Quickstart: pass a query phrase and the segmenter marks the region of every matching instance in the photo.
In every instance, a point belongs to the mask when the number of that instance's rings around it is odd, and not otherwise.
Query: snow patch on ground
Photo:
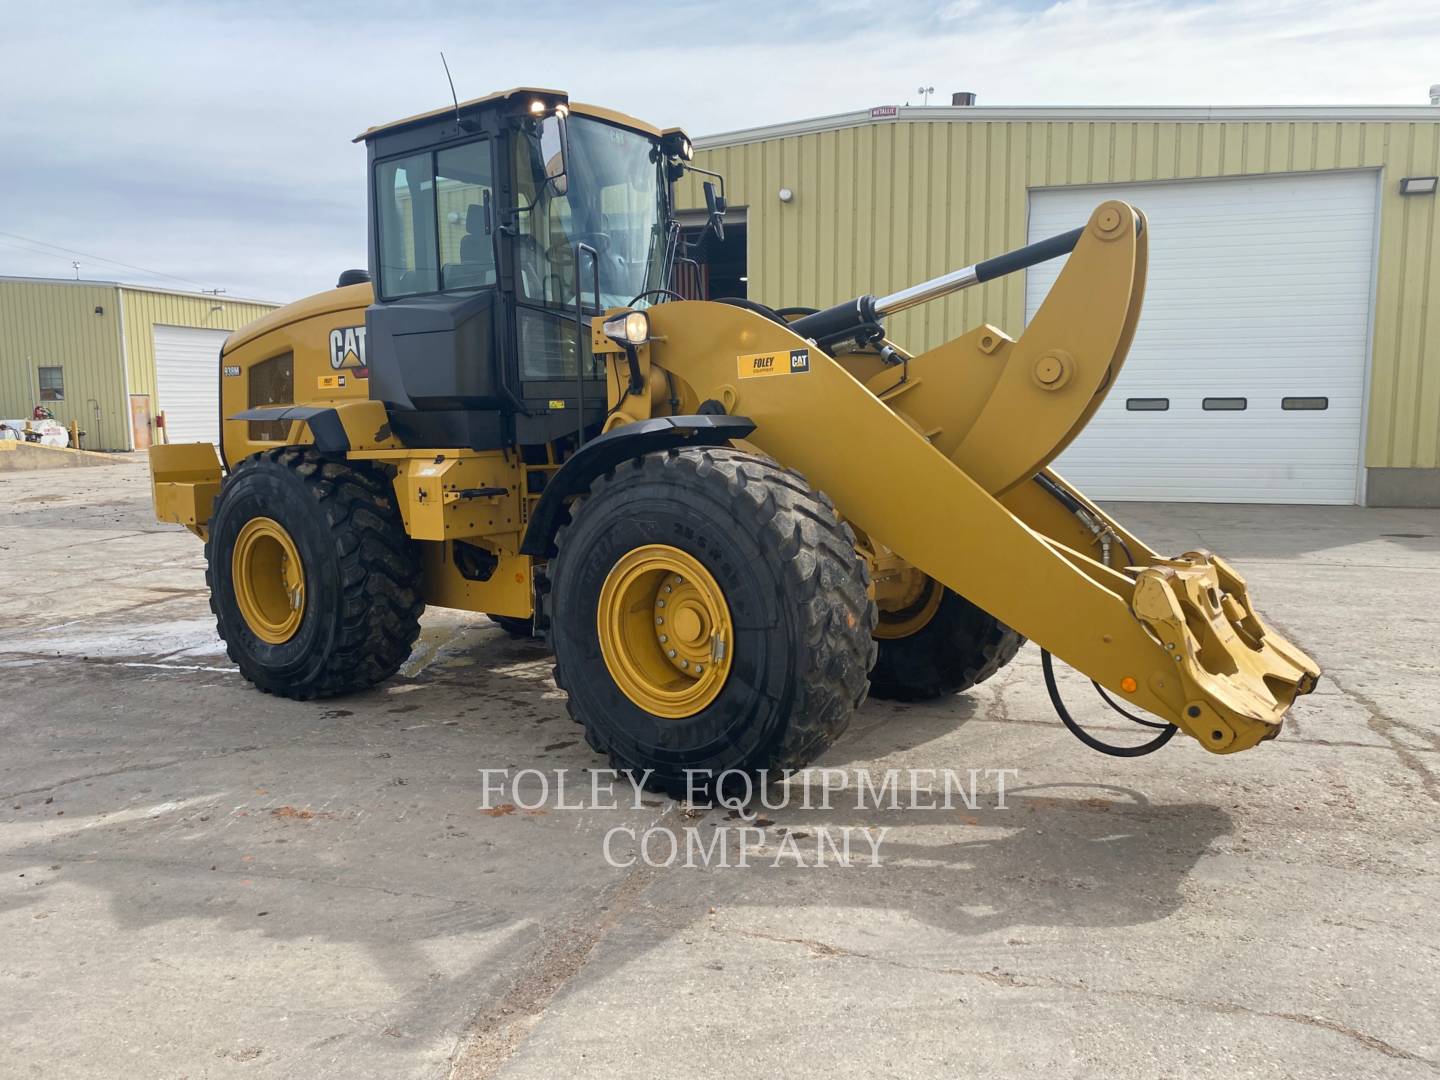
[[[105,632],[97,632],[94,623],[82,620],[74,624],[75,632],[34,635],[21,634],[0,642],[0,653],[42,653],[68,657],[144,657],[158,659],[194,659],[225,656],[225,646],[218,638],[213,617],[142,624],[119,625]]]

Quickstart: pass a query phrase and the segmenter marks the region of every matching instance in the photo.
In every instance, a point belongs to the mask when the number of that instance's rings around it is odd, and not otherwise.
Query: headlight
[[[606,337],[618,344],[636,346],[646,343],[649,339],[649,326],[648,317],[644,312],[630,311],[610,317],[602,325],[602,330]]]

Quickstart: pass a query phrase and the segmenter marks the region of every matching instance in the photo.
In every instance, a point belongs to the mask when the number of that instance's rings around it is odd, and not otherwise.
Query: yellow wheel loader
[[[1317,665],[1259,619],[1242,576],[1208,551],[1161,556],[1047,467],[1089,421],[1118,375],[1139,318],[1148,244],[1144,214],[1121,201],[1106,202],[1073,231],[885,296],[863,296],[823,310],[773,308],[752,300],[688,300],[672,290],[682,253],[671,188],[693,165],[684,133],[525,87],[368,130],[369,271],[346,271],[337,289],[288,305],[229,337],[219,357],[221,445],[156,446],[150,454],[157,517],[184,524],[205,540],[212,606],[232,660],[262,690],[300,700],[361,690],[392,676],[411,651],[427,603],[488,614],[510,633],[541,636],[555,652],[555,676],[593,748],[662,790],[698,789],[727,771],[772,772],[804,766],[838,737],[867,693],[911,701],[960,692],[991,676],[1033,639],[1059,715],[1087,744],[1117,755],[1149,752],[1180,731],[1220,754],[1274,738],[1294,697],[1314,689]],[[885,335],[888,315],[1067,253],[1070,260],[1021,338],[986,324],[917,356]],[[1056,690],[1051,654],[1090,677],[1110,705],[1157,732],[1138,748],[1111,747],[1075,724]],[[714,229],[723,230],[723,178],[704,183]]]

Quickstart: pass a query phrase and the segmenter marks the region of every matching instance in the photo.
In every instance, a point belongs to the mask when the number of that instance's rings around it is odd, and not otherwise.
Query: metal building
[[[27,419],[38,404],[47,407],[63,425],[75,421],[83,432],[82,447],[93,450],[145,449],[157,438],[156,419],[163,411],[170,441],[215,440],[218,421],[218,350],[228,333],[276,308],[276,304],[98,281],[0,277],[0,419]]]
[[[866,292],[881,294],[1082,224],[1093,207],[1109,197],[1124,198],[1145,210],[1151,225],[1149,282],[1139,332],[1120,380],[1088,428],[1056,465],[1096,497],[1440,506],[1440,239],[1435,176],[1440,172],[1440,107],[1291,108],[1001,108],[958,106],[882,108],[697,138],[697,164],[726,176],[727,242],[704,241],[699,255],[715,293],[740,292],[774,306],[825,305]],[[1017,335],[1060,269],[1058,261],[904,313],[889,326],[892,338],[918,352],[985,321]],[[703,207],[698,181],[686,179],[680,205]]]

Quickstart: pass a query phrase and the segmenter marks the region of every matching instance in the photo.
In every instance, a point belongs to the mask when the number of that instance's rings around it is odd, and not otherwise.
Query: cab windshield
[[[583,242],[598,253],[601,310],[629,304],[635,297],[662,284],[666,226],[664,156],[650,137],[573,113],[567,120],[568,151],[564,157],[565,177],[559,184],[546,182],[560,167],[559,122],[551,116],[515,141],[515,185],[522,212],[517,215],[515,261],[519,301],[547,307],[574,308],[578,278],[584,308],[595,310],[594,274],[588,254],[582,255],[577,269],[575,245]]]

